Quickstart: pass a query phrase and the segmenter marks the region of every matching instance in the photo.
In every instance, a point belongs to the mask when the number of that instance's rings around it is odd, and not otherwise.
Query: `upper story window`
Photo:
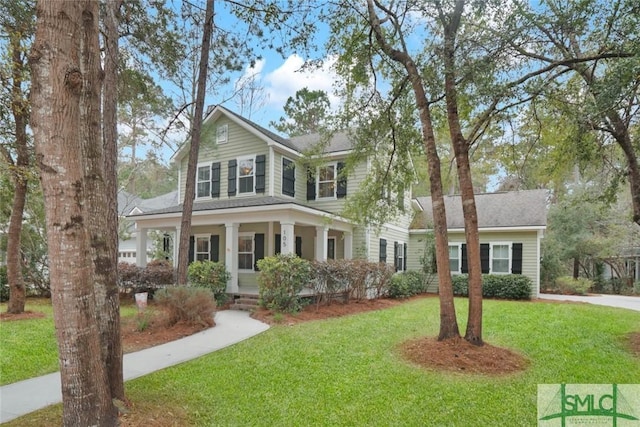
[[[240,194],[245,193],[254,193],[255,164],[255,159],[252,157],[248,158],[242,158],[238,159],[238,191]]]
[[[223,144],[227,142],[228,138],[228,126],[229,125],[226,124],[222,125],[217,126],[216,139],[217,144]]]
[[[198,166],[197,171],[196,194],[196,198],[211,197],[211,167],[208,163],[207,165]]]
[[[331,164],[325,166],[319,167],[318,172],[318,179],[317,183],[318,187],[317,194],[318,192],[318,198],[336,198],[336,164]]]
[[[295,197],[295,164],[293,161],[283,157],[282,160],[282,185],[281,190],[282,194],[288,196]]]

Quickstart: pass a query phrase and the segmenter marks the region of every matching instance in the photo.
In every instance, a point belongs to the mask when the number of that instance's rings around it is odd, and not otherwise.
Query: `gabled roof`
[[[138,205],[140,204],[142,199],[128,192],[123,189],[119,189],[117,193],[117,203],[118,215],[122,216],[127,215]]]
[[[321,141],[321,135],[317,133],[290,138],[286,138],[275,133],[236,113],[220,105],[217,105],[208,107],[205,121],[216,120],[222,115],[224,115],[239,125],[265,141],[269,145],[274,145],[279,146],[286,151],[292,151],[297,154],[302,155],[306,151],[311,149]],[[332,135],[330,140],[323,148],[323,153],[335,153],[343,151],[347,151],[353,148],[346,133],[337,133]],[[176,153],[172,156],[172,160],[180,160],[187,152],[188,142],[180,147]]]
[[[521,191],[476,194],[475,198],[478,217],[478,228],[528,227],[537,228],[546,227],[547,211],[547,190],[523,190]],[[464,218],[462,210],[462,201],[460,195],[444,196],[447,220],[447,228],[452,229],[464,229]],[[429,224],[433,224],[432,211],[432,197],[420,197],[416,199],[419,210],[411,228],[418,229],[431,228]]]

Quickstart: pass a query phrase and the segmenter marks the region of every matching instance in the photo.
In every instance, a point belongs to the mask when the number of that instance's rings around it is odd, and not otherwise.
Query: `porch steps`
[[[251,311],[255,310],[258,306],[259,296],[254,294],[234,294],[234,304],[230,307],[233,309],[247,311]]]

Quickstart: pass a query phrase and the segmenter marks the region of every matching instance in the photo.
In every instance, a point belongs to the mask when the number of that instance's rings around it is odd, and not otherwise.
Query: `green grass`
[[[153,416],[168,416],[173,407],[190,416],[189,425],[260,426],[390,425],[407,426],[441,425],[454,426],[536,425],[536,399],[537,383],[640,383],[640,360],[627,350],[626,337],[629,332],[640,331],[640,312],[585,305],[500,301],[484,301],[484,338],[489,343],[515,350],[530,360],[527,371],[502,377],[435,372],[416,367],[402,359],[397,347],[407,339],[437,334],[439,318],[437,298],[412,301],[390,309],[323,321],[304,323],[294,326],[275,326],[261,335],[198,359],[127,383],[127,398],[158,409]],[[459,298],[456,302],[462,332],[465,326],[467,301]],[[15,421],[20,425],[29,425],[29,418],[43,415],[34,414]]]
[[[25,310],[46,314],[43,318],[14,321],[4,321],[0,323],[0,385],[3,385],[54,372],[59,370],[56,338],[51,305],[49,300],[39,299],[28,299]],[[121,316],[125,317],[134,315],[138,312],[134,305],[122,305],[121,310]],[[6,313],[6,304],[0,304],[0,310]]]

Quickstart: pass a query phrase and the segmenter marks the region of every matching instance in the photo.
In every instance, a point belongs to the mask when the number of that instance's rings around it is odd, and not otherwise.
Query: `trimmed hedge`
[[[526,276],[518,274],[498,275],[482,275],[483,289],[483,298],[510,299],[530,299],[533,286],[532,281]],[[452,275],[453,293],[457,296],[468,296],[468,274]]]
[[[390,298],[406,298],[426,292],[426,281],[423,273],[416,271],[405,271],[403,272],[394,274],[392,277],[389,285],[388,294]]]
[[[313,279],[308,286],[315,293],[317,304],[329,304],[337,297],[343,297],[346,303],[350,300],[361,300],[371,298],[379,298],[384,296],[388,293],[388,289],[393,272],[393,267],[383,263],[374,263],[359,259],[343,259],[339,260],[330,260],[322,262],[316,261],[312,262],[312,273]]]

